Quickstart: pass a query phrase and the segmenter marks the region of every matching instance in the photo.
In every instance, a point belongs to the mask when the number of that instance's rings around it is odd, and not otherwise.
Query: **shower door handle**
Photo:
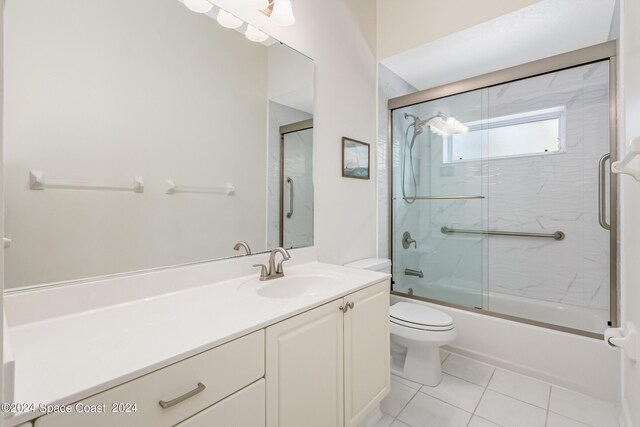
[[[606,181],[605,179],[607,170],[605,166],[607,161],[610,160],[610,153],[607,153],[600,158],[599,163],[598,191],[598,205],[599,203],[598,217],[599,223],[601,227],[609,231],[611,228],[610,224],[606,222],[606,200],[605,196],[606,192]]]
[[[293,187],[294,185],[293,180],[291,177],[287,177],[287,182],[289,185],[289,211],[286,215],[287,218],[291,218],[293,214],[294,193],[294,189]]]

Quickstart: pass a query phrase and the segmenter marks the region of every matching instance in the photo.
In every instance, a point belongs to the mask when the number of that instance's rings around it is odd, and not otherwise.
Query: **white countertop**
[[[10,327],[9,334],[16,364],[15,403],[69,404],[77,401],[277,322],[390,277],[385,274],[314,262],[288,268],[285,272],[286,276],[309,274],[326,274],[340,279],[340,286],[329,286],[314,295],[287,299],[265,298],[251,292],[246,282],[256,278],[255,274],[137,300]],[[16,414],[4,420],[8,426],[13,426],[42,415],[37,412]]]

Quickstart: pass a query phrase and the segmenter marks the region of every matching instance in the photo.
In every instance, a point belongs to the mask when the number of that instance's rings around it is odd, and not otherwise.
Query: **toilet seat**
[[[390,322],[400,326],[414,329],[428,331],[447,331],[454,328],[453,320],[448,314],[421,304],[399,302],[390,307]]]

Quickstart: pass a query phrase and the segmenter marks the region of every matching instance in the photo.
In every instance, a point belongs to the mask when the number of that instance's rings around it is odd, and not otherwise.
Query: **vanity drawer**
[[[214,426],[253,427],[265,427],[265,380],[262,379],[257,382],[230,396],[220,402],[175,426],[178,427],[210,427]]]
[[[264,331],[261,330],[141,377],[86,399],[78,403],[84,406],[95,405],[104,405],[105,413],[89,414],[76,412],[51,414],[36,419],[36,427],[67,427],[158,426],[173,426],[241,389],[264,376]],[[137,405],[136,411],[127,413],[112,413],[112,405],[117,403]],[[160,406],[161,400],[165,407]]]

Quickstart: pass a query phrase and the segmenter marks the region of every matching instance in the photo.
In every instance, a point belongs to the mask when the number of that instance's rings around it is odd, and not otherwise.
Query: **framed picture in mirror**
[[[370,179],[370,146],[369,144],[346,137],[342,137],[342,176],[347,178]]]

